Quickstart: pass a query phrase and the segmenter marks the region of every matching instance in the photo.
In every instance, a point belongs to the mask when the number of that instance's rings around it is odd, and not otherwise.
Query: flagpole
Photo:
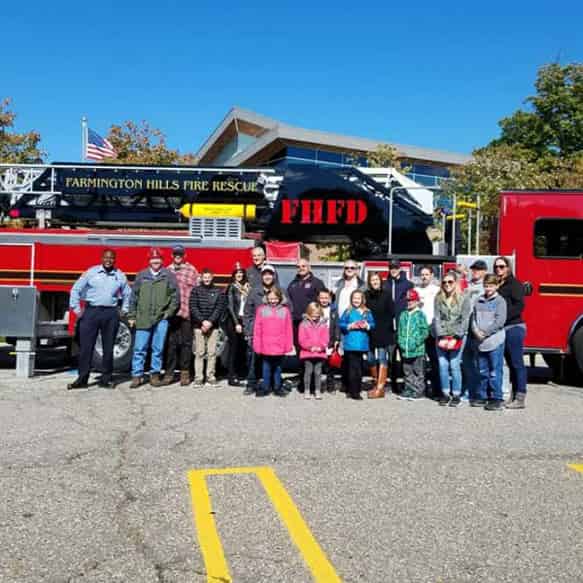
[[[81,162],[84,162],[86,158],[87,134],[87,128],[88,128],[86,115],[81,118],[81,131],[82,135],[81,146]]]

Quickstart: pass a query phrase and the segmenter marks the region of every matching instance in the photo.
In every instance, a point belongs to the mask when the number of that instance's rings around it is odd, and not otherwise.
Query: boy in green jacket
[[[429,328],[426,317],[419,307],[420,299],[417,290],[411,288],[407,293],[407,310],[400,314],[398,329],[398,342],[402,354],[405,383],[405,388],[398,398],[411,401],[419,400],[423,398],[425,383],[424,359],[425,353],[425,341],[429,335]]]

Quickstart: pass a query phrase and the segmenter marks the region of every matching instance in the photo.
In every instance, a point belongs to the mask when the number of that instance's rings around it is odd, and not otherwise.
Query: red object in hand
[[[340,369],[342,366],[342,357],[338,350],[334,349],[332,353],[330,355],[328,359],[328,363],[330,367],[336,369]]]

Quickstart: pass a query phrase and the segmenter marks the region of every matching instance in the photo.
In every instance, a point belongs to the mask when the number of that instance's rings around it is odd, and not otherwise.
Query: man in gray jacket
[[[477,344],[480,383],[478,391],[471,402],[471,406],[484,406],[487,411],[500,411],[504,409],[504,403],[502,387],[502,372],[505,336],[504,325],[506,321],[507,309],[505,300],[497,293],[498,287],[498,281],[496,275],[490,274],[484,279],[484,294],[480,296],[474,306],[471,321],[471,333]]]

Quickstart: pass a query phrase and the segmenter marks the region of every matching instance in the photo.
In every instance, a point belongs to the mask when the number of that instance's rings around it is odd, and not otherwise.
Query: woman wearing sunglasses
[[[512,394],[506,407],[508,409],[524,409],[526,405],[527,375],[524,363],[524,342],[526,334],[526,325],[522,317],[524,306],[524,293],[523,284],[513,275],[509,259],[501,255],[494,260],[494,269],[500,283],[498,293],[506,300],[507,308],[507,317],[505,327],[505,359],[510,371],[510,376],[512,387]]]
[[[440,290],[435,299],[434,324],[442,395],[439,401],[440,406],[457,407],[461,405],[462,382],[461,365],[461,360],[469,327],[469,321],[471,313],[471,303],[469,295],[461,293],[458,283],[458,276],[454,271],[450,271],[443,277]]]

